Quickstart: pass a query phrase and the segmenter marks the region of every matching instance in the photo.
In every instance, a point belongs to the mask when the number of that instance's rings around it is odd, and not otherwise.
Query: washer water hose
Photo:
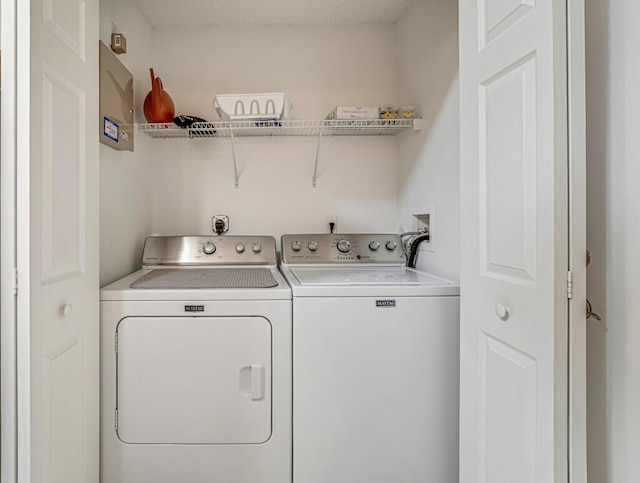
[[[411,268],[415,268],[417,260],[418,249],[420,244],[425,241],[429,242],[430,238],[430,234],[428,228],[422,230],[417,232],[409,232],[401,234],[401,237],[410,236],[412,237],[406,242],[406,250],[408,251],[407,262],[407,267]]]

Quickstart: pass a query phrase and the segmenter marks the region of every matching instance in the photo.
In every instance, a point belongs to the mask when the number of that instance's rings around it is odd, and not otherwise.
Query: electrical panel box
[[[100,99],[99,132],[100,142],[117,150],[134,151],[134,133],[133,76],[118,59],[108,46],[100,41]]]

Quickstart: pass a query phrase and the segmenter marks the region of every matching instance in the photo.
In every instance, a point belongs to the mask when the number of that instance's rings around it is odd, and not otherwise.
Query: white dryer
[[[458,483],[459,331],[459,287],[442,279],[406,267],[401,240],[398,235],[286,235],[282,237],[282,270],[293,292],[293,483]]]
[[[150,237],[146,239],[143,256],[143,269],[101,290],[101,483],[283,483],[291,480],[291,291],[277,269],[274,237],[227,236],[223,237]]]

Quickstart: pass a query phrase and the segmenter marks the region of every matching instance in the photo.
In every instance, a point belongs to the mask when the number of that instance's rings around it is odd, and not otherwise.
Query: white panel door
[[[514,483],[564,482],[568,480],[568,309],[567,271],[569,266],[568,183],[567,8],[564,0],[460,0],[461,160],[461,202],[463,235],[461,259],[461,336],[460,481],[464,483]]]
[[[117,331],[117,435],[126,444],[257,444],[266,442],[271,435],[271,324],[264,317],[127,317],[119,323]]]
[[[19,477],[23,482],[94,483],[98,481],[99,408],[98,201],[98,148],[97,125],[98,73],[98,0],[31,0],[18,3],[18,210],[20,222],[18,226],[18,385]]]

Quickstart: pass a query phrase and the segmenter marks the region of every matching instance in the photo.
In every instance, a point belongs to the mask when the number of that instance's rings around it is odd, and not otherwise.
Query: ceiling
[[[148,23],[155,29],[176,27],[217,26],[305,25],[346,24],[383,24],[396,22],[411,0],[134,0]]]

